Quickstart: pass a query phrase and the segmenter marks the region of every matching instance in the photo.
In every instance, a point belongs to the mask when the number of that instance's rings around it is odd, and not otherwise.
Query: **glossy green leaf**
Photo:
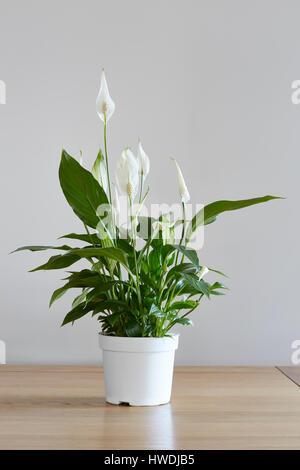
[[[200,268],[198,256],[195,250],[190,248],[187,248],[183,246],[177,245],[172,245],[174,248],[180,252],[187,258],[191,261],[198,271],[200,270]]]
[[[196,270],[193,264],[191,263],[182,263],[178,265],[171,268],[166,277],[166,281],[168,281],[175,277],[179,275],[183,275],[185,273],[194,273]]]
[[[157,318],[162,318],[166,316],[165,312],[164,312],[158,308],[155,304],[152,304],[151,309],[150,307],[149,315],[152,315],[156,317]]]
[[[151,217],[142,216],[138,216],[137,235],[141,238],[147,241],[148,240],[150,239],[154,232],[153,228],[153,224],[157,220]]]
[[[116,322],[120,317],[120,313],[119,312],[115,312],[115,313],[108,315],[105,317],[105,321],[108,322],[111,327],[114,327]]]
[[[128,309],[128,305],[124,302],[120,300],[108,299],[110,300],[106,300],[96,303],[95,304],[93,314],[93,316],[97,314],[98,313],[106,311],[104,310],[109,310],[113,312],[119,311],[121,310]]]
[[[72,303],[72,309],[76,307],[83,302],[86,298],[89,291],[89,288],[85,288],[79,296],[75,297],[75,298]]]
[[[197,307],[197,302],[191,300],[188,300],[184,301],[176,301],[172,303],[168,309],[168,311],[186,309],[193,309]]]
[[[51,307],[53,303],[64,295],[67,291],[69,287],[68,288],[68,283],[63,286],[55,290],[52,295],[49,303],[49,307]]]
[[[100,281],[98,285],[92,290],[87,294],[86,298],[87,302],[91,301],[95,301],[96,302],[99,297],[102,301],[102,294],[106,293],[112,289],[112,287],[119,285],[127,286],[131,286],[128,282],[119,280],[111,280],[113,281],[102,282]]]
[[[38,267],[31,270],[30,271],[30,272],[34,272],[40,270],[48,270],[59,269],[67,267],[73,264],[78,261],[80,257],[74,254],[67,252],[66,254],[54,256],[49,259],[46,263]]]
[[[74,273],[66,279],[69,281],[63,286],[55,290],[52,295],[50,302],[49,307],[51,307],[53,303],[64,295],[69,289],[74,288],[98,288],[101,286],[106,285],[106,281],[103,281],[98,273],[92,271],[86,270],[82,270],[82,271]]]
[[[97,234],[97,233],[86,234],[82,234],[70,233],[71,234],[64,235],[58,238],[62,239],[60,238],[74,239],[83,241],[92,245],[97,245],[101,244],[101,241]]]
[[[71,272],[69,271],[70,275],[66,278],[64,278],[64,280],[68,280],[74,287],[95,287],[97,286],[99,282],[109,281],[111,280],[109,276],[106,276],[102,274],[100,274],[96,271],[87,269],[84,269],[80,271]]]
[[[121,249],[114,247],[105,247],[107,248],[99,247],[88,247],[84,248],[72,250],[71,249],[70,253],[82,258],[97,257],[106,257],[114,260],[121,263],[129,271],[128,265],[127,256]]]
[[[193,325],[193,323],[191,319],[184,317],[186,318],[184,318],[180,317],[182,318],[178,318],[172,323],[177,324],[175,323],[181,324],[185,326],[189,325]]]
[[[209,218],[205,220],[203,225],[208,225],[216,221],[217,217],[218,216],[214,216],[214,217]]]
[[[149,275],[143,272],[141,272],[140,275],[140,279],[143,283],[146,286],[150,288],[155,292],[158,293],[159,291],[159,285],[154,281],[153,281]]]
[[[218,282],[215,282],[214,284],[209,287],[211,295],[225,295],[224,292],[221,292],[216,289],[219,289],[228,290],[228,288],[222,284]]]
[[[128,240],[120,238],[120,239],[117,240],[117,248],[121,249],[124,252],[129,256],[133,257],[134,255],[134,249],[132,245],[133,244],[130,244]]]
[[[149,260],[150,272],[154,273],[155,272],[159,269],[161,268],[161,263],[160,259],[159,254],[156,250],[152,250],[149,255],[148,260]]]
[[[211,271],[223,276],[227,278],[229,277],[224,273],[218,270],[208,267],[209,271]]]
[[[77,216],[87,225],[95,229],[99,221],[99,217],[96,214],[98,207],[103,204],[108,204],[108,200],[105,192],[90,172],[85,169],[73,158],[64,150],[62,152],[59,174],[60,183],[64,194],[68,202]]]
[[[186,286],[192,289],[192,291],[201,293],[205,295],[209,298],[210,294],[209,284],[207,283],[202,279],[201,280],[197,279],[197,276],[189,274],[190,273],[182,273],[182,276],[186,282]],[[191,292],[186,289],[182,292]]]
[[[85,302],[81,303],[83,304],[80,304],[71,310],[65,317],[61,326],[63,326],[71,322],[73,322],[81,318],[91,311],[92,311],[94,307],[93,304],[85,304]]]
[[[189,241],[193,232],[201,225],[203,225],[214,222],[214,221],[219,214],[228,211],[232,211],[244,208],[253,205],[266,202],[275,199],[281,199],[283,198],[268,195],[268,196],[261,197],[243,200],[232,201],[228,200],[222,200],[211,203],[207,205],[198,212],[194,217],[188,226],[186,234],[186,240]]]
[[[67,251],[71,249],[71,247],[66,245],[61,246],[57,247],[53,246],[42,246],[36,245],[38,246],[25,246],[18,248],[11,253],[27,250],[34,252],[39,251],[49,250],[47,249],[60,250]]]
[[[142,332],[141,328],[139,324],[135,319],[131,317],[127,323],[126,322],[125,330],[127,337],[140,337],[142,336]]]
[[[229,290],[229,288],[219,282],[216,282],[210,286],[210,290],[220,289],[224,289]]]

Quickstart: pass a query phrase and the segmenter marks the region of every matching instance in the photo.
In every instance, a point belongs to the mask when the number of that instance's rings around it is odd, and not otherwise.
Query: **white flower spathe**
[[[200,270],[198,279],[200,280],[201,279],[209,272],[209,270],[206,266],[202,266],[202,268]]]
[[[138,151],[137,156],[139,163],[139,171],[143,178],[143,182],[145,180],[150,170],[150,161],[142,146],[140,138],[138,141]]]
[[[139,179],[139,165],[137,159],[129,148],[123,150],[117,162],[116,171],[117,182],[119,190],[121,194],[125,194],[133,200],[136,195],[138,189]]]
[[[108,88],[105,76],[104,69],[102,71],[101,77],[101,81],[99,93],[96,100],[96,109],[98,114],[100,118],[103,122],[108,121],[114,112],[115,108],[115,104],[113,100],[111,99]]]
[[[180,168],[177,162],[173,157],[172,159],[176,166],[178,179],[179,189],[180,196],[183,203],[187,203],[190,199],[190,195],[186,185]]]

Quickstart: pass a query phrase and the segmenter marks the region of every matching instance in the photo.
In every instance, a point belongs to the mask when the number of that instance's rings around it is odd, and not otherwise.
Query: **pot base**
[[[112,398],[106,397],[106,402],[113,405],[126,406],[130,406],[134,407],[141,406],[158,406],[167,404],[171,400],[166,401],[162,403],[152,402],[138,402],[134,401],[128,402],[120,401]]]

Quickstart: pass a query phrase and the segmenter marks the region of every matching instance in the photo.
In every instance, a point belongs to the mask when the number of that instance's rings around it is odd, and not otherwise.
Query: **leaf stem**
[[[86,224],[84,222],[84,226],[87,233],[90,239],[91,244],[95,247],[95,244],[94,244],[90,233],[88,228]],[[96,267],[97,271],[101,278],[101,276],[102,276],[100,268]],[[96,262],[95,264],[92,258],[91,256],[90,261],[92,264],[94,268],[96,264]],[[105,277],[105,272],[103,266],[102,267],[103,274]]]
[[[92,244],[95,248],[95,245],[92,238],[88,228],[86,224],[84,222],[84,226],[87,233],[89,237],[91,245]]]

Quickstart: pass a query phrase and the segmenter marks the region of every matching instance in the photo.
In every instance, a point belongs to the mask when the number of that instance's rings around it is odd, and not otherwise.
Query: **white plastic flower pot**
[[[168,337],[157,338],[147,337],[122,337],[106,336],[100,332],[99,337],[100,346],[103,351],[103,356],[105,383],[106,401],[113,404],[119,404],[124,403],[134,406],[149,406],[165,404],[170,401],[172,385],[175,351],[178,346],[178,334]]]

